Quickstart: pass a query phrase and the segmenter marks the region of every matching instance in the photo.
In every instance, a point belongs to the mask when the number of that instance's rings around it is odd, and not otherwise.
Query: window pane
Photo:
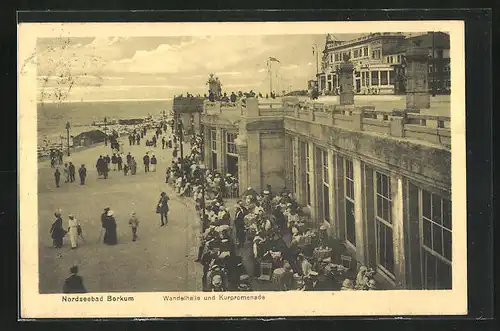
[[[426,281],[426,289],[435,289],[436,287],[436,257],[432,256],[429,252],[425,252],[426,268],[426,273],[425,277]]]
[[[394,71],[390,71],[389,74],[390,72],[390,84],[393,85],[395,84],[395,76]]]
[[[389,176],[385,176],[386,178],[386,196],[390,201],[391,197],[391,183],[390,178]]]
[[[388,222],[391,223],[390,212],[390,204],[388,200],[387,199],[383,199],[383,219]]]
[[[330,220],[329,205],[329,189],[328,187],[324,185],[323,188],[323,203],[324,219],[328,221]]]
[[[378,195],[376,196],[377,210],[377,216],[383,218],[383,213],[382,198]]]
[[[424,219],[423,222],[423,237],[424,245],[430,248],[432,248],[432,236],[431,223],[428,221]]]
[[[451,265],[445,262],[438,259],[437,264],[437,284],[436,288],[439,289],[452,289],[452,270]]]
[[[444,249],[443,256],[447,259],[451,261],[452,259],[452,234],[450,231],[444,230],[443,230],[443,243]]]
[[[380,72],[381,76],[381,85],[386,85],[388,84],[387,75],[387,71],[382,71]]]
[[[383,224],[379,221],[377,221],[378,248],[378,252],[379,264],[384,265],[385,256],[386,242],[386,238]]]
[[[346,200],[346,205],[345,203],[346,209],[346,237],[349,242],[355,246],[356,245],[355,234],[355,224],[354,207],[354,203],[348,200]]]
[[[423,216],[429,219],[432,219],[431,214],[431,198],[430,193],[424,190],[422,190],[422,202],[423,212]]]
[[[383,225],[385,229],[386,235],[386,264],[384,265],[389,272],[394,273],[394,260],[393,241],[393,237],[392,233],[393,233],[392,229],[390,227]]]
[[[382,193],[384,197],[388,197],[388,180],[387,176],[382,174],[381,176],[382,178]]]
[[[381,175],[380,173],[376,172],[376,179],[377,193],[379,194],[383,194],[382,189],[382,182]]]
[[[432,194],[432,220],[437,223],[440,224],[442,224],[442,219],[441,212],[442,214],[441,205],[441,200],[442,200],[438,195]]]
[[[443,225],[447,228],[451,230],[452,230],[451,204],[449,200],[445,199],[443,199]]]
[[[437,253],[441,255],[443,254],[442,249],[442,233],[443,231],[441,227],[435,224],[433,224],[433,245],[432,249]]]

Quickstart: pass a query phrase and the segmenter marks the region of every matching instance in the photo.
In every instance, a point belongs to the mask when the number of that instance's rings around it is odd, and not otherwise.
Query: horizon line
[[[135,99],[102,99],[80,100],[56,100],[58,101],[50,100],[45,101],[39,100],[37,100],[37,105],[43,104],[64,103],[80,103],[101,102],[115,102],[144,101],[171,101],[174,99],[172,98],[159,98],[143,99],[137,98]]]

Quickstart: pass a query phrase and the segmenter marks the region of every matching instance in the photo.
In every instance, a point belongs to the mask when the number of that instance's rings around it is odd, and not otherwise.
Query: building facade
[[[326,221],[330,223],[333,237],[342,242],[357,262],[374,268],[389,287],[405,289],[450,289],[452,284],[451,145],[450,118],[420,113],[419,108],[429,107],[428,76],[425,49],[409,51],[408,66],[411,77],[406,77],[409,88],[405,109],[400,110],[359,107],[351,104],[327,105],[315,102],[301,102],[297,97],[286,97],[278,104],[252,98],[233,104],[205,101],[204,110],[200,118],[204,134],[205,157],[209,166],[223,172],[228,171],[231,156],[236,159],[241,194],[249,187],[261,192],[269,183],[275,191],[283,189],[293,193],[296,200],[310,216],[311,226],[319,225]]]
[[[430,32],[424,35],[408,37],[401,33],[374,33],[349,41],[335,41],[332,36],[327,36],[322,59],[322,72],[318,75],[319,89],[323,94],[339,94],[338,68],[346,56],[354,65],[353,87],[355,94],[405,94],[405,62],[406,50],[416,43],[429,52],[429,88],[436,93],[449,93],[451,88],[450,71],[450,43],[448,34],[440,32]]]

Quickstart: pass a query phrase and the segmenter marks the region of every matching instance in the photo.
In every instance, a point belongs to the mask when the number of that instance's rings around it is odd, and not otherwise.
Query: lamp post
[[[67,155],[70,156],[70,149],[69,138],[70,124],[68,120],[66,124],[67,138]]]
[[[105,146],[107,146],[108,135],[107,132],[107,117],[104,118],[104,123],[105,139]]]
[[[178,130],[180,145],[180,155],[181,165],[183,162],[183,128],[184,130],[182,121],[179,117],[178,122]]]

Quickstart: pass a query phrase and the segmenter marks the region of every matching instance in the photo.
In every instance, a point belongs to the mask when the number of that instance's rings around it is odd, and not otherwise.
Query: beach
[[[133,100],[97,101],[69,102],[47,103],[38,103],[37,108],[37,122],[38,144],[40,145],[45,140],[52,142],[60,142],[62,135],[66,140],[66,124],[68,120],[71,126],[70,135],[74,135],[74,133],[89,129],[93,122],[103,122],[105,116],[109,122],[114,120],[144,117],[150,115],[155,116],[160,115],[164,110],[168,114],[172,109],[172,101],[169,99],[153,100]]]

